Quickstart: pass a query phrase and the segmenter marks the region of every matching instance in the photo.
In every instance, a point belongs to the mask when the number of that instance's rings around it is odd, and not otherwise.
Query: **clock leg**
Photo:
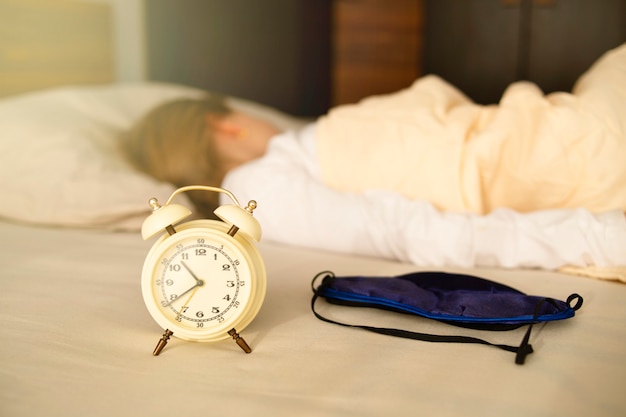
[[[235,341],[240,348],[246,353],[250,353],[253,351],[252,350],[243,338],[239,336],[239,335],[234,328],[227,332]]]
[[[166,329],[162,337],[159,341],[153,352],[153,356],[158,356],[166,345],[171,335],[173,335],[173,332],[168,329]]]

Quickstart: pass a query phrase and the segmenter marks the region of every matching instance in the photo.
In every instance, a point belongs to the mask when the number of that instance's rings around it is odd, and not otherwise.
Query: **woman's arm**
[[[517,267],[555,269],[566,265],[587,266],[605,266],[626,265],[626,219],[619,210],[598,214],[583,210],[551,210],[522,214],[506,209],[497,209],[485,217],[466,213],[444,213],[436,211],[432,206],[424,202],[406,201],[401,196],[388,194],[385,198],[378,192],[369,196],[375,200],[370,207],[370,214],[380,220],[396,223],[391,230],[385,230],[383,235],[391,238],[385,245],[393,249],[395,258],[409,261],[419,265],[451,265],[467,267],[480,266]],[[373,236],[388,227],[381,227],[380,231],[370,230]]]
[[[223,185],[241,199],[256,199],[259,205],[255,213],[263,228],[264,239],[294,245],[318,249],[389,258],[410,262],[422,266],[453,266],[468,267],[479,266],[520,267],[553,269],[566,265],[595,265],[602,266],[626,264],[626,219],[620,210],[596,215],[584,210],[557,210],[520,214],[503,208],[485,216],[460,213],[441,213],[425,202],[408,200],[396,193],[376,191],[365,194],[342,193],[324,186],[296,164],[281,158],[264,158],[229,175]]]

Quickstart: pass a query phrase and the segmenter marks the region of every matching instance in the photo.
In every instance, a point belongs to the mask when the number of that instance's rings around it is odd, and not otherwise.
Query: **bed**
[[[143,241],[138,228],[149,213],[148,198],[166,199],[175,188],[142,175],[120,157],[116,136],[154,104],[169,98],[202,94],[194,88],[162,83],[109,83],[98,79],[88,84],[33,89],[0,99],[0,284],[0,318],[4,335],[0,348],[0,415],[8,417],[37,416],[235,415],[362,416],[402,415],[463,416],[625,416],[626,400],[622,392],[626,382],[626,286],[622,282],[537,270],[443,268],[438,270],[476,275],[512,286],[527,293],[563,299],[574,292],[584,297],[584,304],[573,319],[534,326],[531,341],[535,350],[523,366],[515,364],[511,353],[479,345],[429,343],[390,337],[322,322],[311,313],[311,281],[318,272],[330,270],[339,275],[391,276],[417,271],[433,270],[395,261],[311,250],[262,240],[258,246],[268,273],[267,297],[257,317],[243,332],[254,351],[246,356],[231,340],[209,343],[192,343],[173,338],[157,358],[151,354],[163,331],[152,319],[143,302],[140,281],[143,262],[153,241]],[[479,337],[497,343],[518,345],[526,328],[503,332],[463,329],[435,321],[379,310],[341,307],[318,301],[319,313],[343,322],[401,328],[425,333]],[[304,121],[260,104],[229,96],[230,103],[288,128],[298,128]]]
[[[318,320],[310,311],[311,281],[318,272],[330,270],[339,275],[391,276],[425,269],[393,261],[309,250],[261,241],[260,248],[268,273],[267,296],[259,315],[244,332],[254,351],[246,356],[230,341],[205,344],[173,340],[158,358],[150,354],[162,331],[151,318],[142,301],[140,279],[142,264],[152,242],[142,240],[138,230],[149,211],[147,198],[166,199],[174,188],[137,173],[119,157],[115,134],[155,103],[172,97],[196,95],[200,91],[187,87],[156,83],[138,83],[54,88],[4,99],[0,106],[2,125],[2,212],[0,261],[2,265],[1,316],[5,339],[0,346],[2,415],[127,415],[206,411],[236,415],[382,415],[422,411],[432,415],[624,415],[626,405],[620,390],[626,380],[626,308],[622,302],[626,289],[623,283],[534,270],[446,269],[492,279],[529,293],[563,299],[575,291],[586,299],[583,307],[572,320],[538,326],[531,339],[536,351],[522,368],[514,363],[511,354],[486,347],[408,341],[336,326]],[[458,328],[440,323],[376,310],[340,308],[320,302],[321,313],[351,323],[398,327],[426,333],[477,336],[494,342],[516,344],[522,338],[524,329],[496,333]],[[287,126],[297,127],[301,121],[264,106],[232,97],[230,103]]]

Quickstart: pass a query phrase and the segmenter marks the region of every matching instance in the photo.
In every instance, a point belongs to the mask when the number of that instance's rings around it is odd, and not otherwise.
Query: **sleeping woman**
[[[255,214],[263,226],[264,239],[312,248],[403,260],[422,266],[498,267],[559,269],[563,266],[613,268],[626,265],[626,45],[607,53],[579,79],[572,93],[543,94],[533,83],[518,82],[509,87],[498,105],[483,106],[473,103],[460,92],[435,76],[425,76],[406,89],[390,95],[372,97],[354,105],[340,106],[301,130],[283,132],[266,122],[245,113],[229,109],[221,98],[209,94],[205,99],[180,99],[153,108],[127,135],[127,151],[138,168],[157,178],[180,186],[195,184],[220,185],[244,200],[255,199],[260,204]],[[192,195],[197,208],[210,210],[219,204],[216,193]]]

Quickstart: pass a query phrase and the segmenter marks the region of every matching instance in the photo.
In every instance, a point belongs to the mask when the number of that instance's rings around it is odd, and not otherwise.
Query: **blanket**
[[[451,85],[434,75],[423,77],[408,88],[393,94],[371,97],[357,104],[341,106],[333,110],[317,123],[318,151],[324,182],[338,190],[360,192],[371,189],[392,189],[410,198],[430,201],[441,210],[468,211],[483,215],[499,207],[508,207],[520,212],[556,208],[584,208],[594,211],[626,209],[626,43],[601,57],[577,82],[571,93],[559,92],[546,95],[533,83],[522,81],[509,86],[498,105],[477,105]]]

